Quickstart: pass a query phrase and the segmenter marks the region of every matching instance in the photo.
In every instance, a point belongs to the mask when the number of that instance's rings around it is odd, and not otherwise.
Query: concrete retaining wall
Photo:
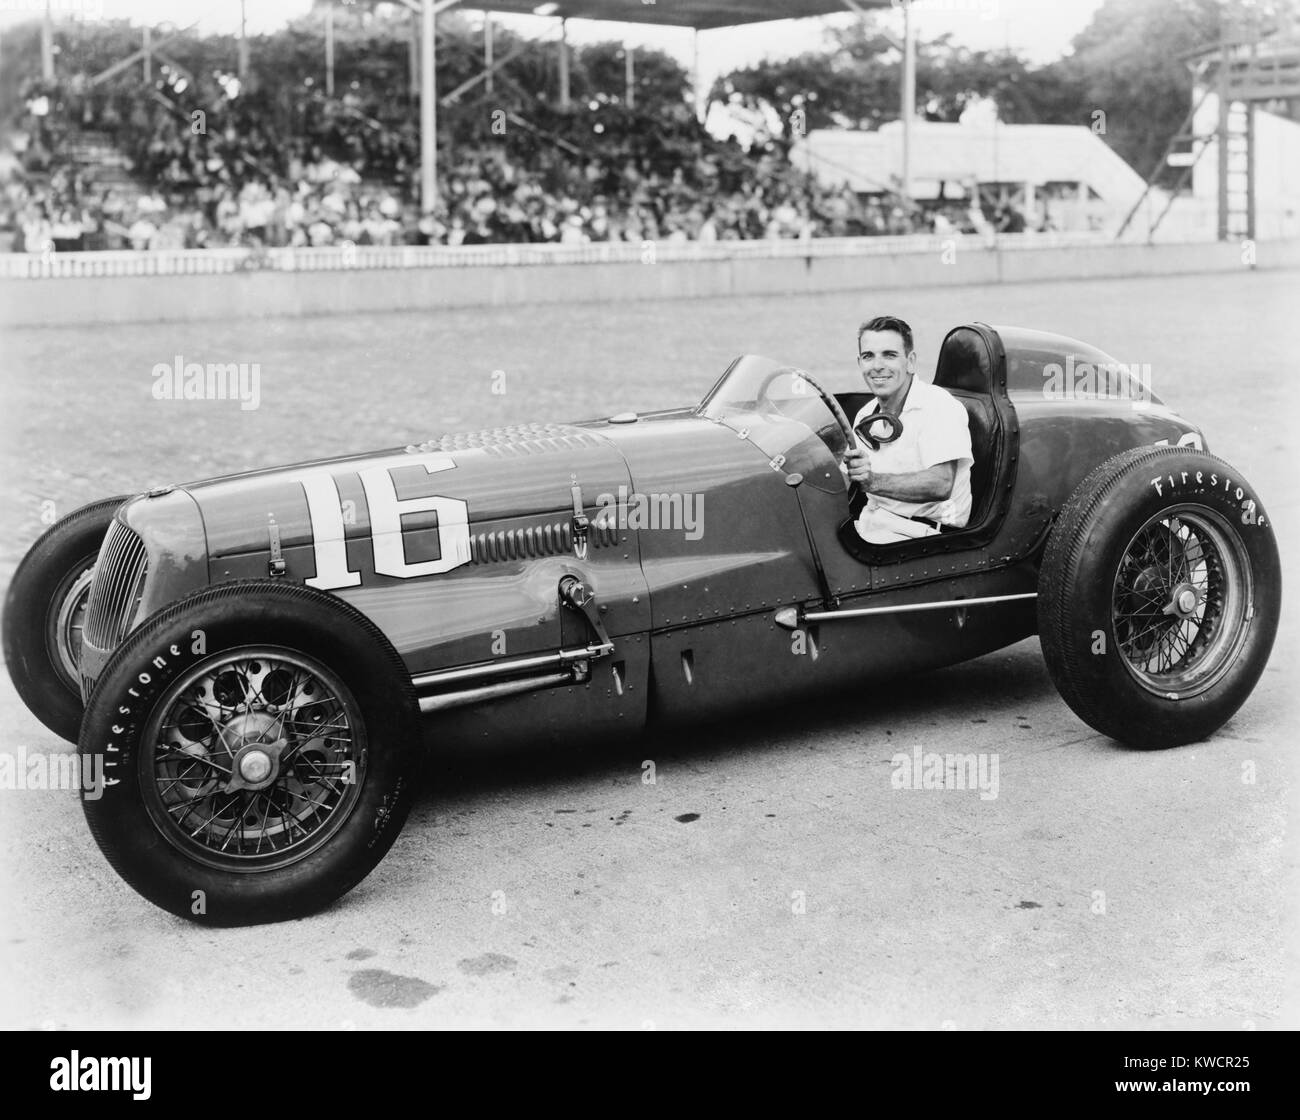
[[[78,277],[0,280],[0,326],[57,326],[135,322],[177,322],[478,306],[510,306],[527,303],[617,301],[906,288],[1230,271],[1245,268],[1242,246],[1233,243],[993,249],[960,247],[947,255],[934,250],[804,258],[526,265],[514,267],[443,267],[312,272],[258,271],[229,274],[92,278]],[[1258,243],[1256,265],[1263,269],[1300,267],[1300,240]]]

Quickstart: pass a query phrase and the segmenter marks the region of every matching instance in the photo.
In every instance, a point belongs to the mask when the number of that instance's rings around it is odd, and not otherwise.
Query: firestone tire
[[[128,498],[115,497],[84,506],[55,523],[31,547],[15,572],[6,595],[3,624],[3,653],[12,682],[29,710],[50,730],[67,741],[76,743],[83,710],[77,667],[80,655],[80,630],[89,591],[89,579],[106,532],[118,507]]]
[[[1065,505],[1049,539],[1040,571],[1038,609],[1040,638],[1049,673],[1065,701],[1083,721],[1109,737],[1137,748],[1170,747],[1203,740],[1220,728],[1247,699],[1266,665],[1278,624],[1281,596],[1280,562],[1271,524],[1256,494],[1239,472],[1221,459],[1194,447],[1141,447],[1109,459],[1085,478]]]
[[[231,926],[286,920],[313,913],[348,892],[376,866],[394,841],[410,808],[420,728],[417,704],[408,672],[389,642],[371,621],[345,602],[306,587],[253,580],[220,585],[180,600],[141,625],[111,657],[88,702],[79,744],[83,767],[102,764],[103,788],[82,789],[83,808],[92,834],[112,866],[139,893],[166,911],[206,925]]]

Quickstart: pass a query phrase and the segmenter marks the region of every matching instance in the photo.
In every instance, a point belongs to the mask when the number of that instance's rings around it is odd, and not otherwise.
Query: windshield
[[[698,407],[697,413],[731,428],[762,451],[779,471],[804,474],[805,483],[830,492],[843,492],[848,482],[837,466],[846,449],[846,436],[825,401],[800,369],[751,354],[735,360]]]

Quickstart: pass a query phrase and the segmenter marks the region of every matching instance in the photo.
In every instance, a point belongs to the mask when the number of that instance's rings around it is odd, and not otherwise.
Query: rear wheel
[[[17,569],[6,595],[3,626],[3,651],[13,685],[29,709],[49,729],[66,740],[76,742],[83,710],[78,673],[86,605],[98,551],[114,514],[127,498],[115,497],[84,506],[57,522],[35,542]]]
[[[1280,563],[1270,522],[1249,484],[1229,464],[1203,451],[1185,447],[1143,447],[1114,457],[1087,477],[1065,505],[1050,537],[1039,576],[1039,630],[1048,670],[1066,702],[1089,725],[1117,740],[1143,747],[1172,746],[1207,738],[1233,715],[1253,690],[1269,656],[1280,613],[1281,582]]]
[[[150,618],[114,653],[89,702],[79,745],[86,773],[103,772],[103,787],[83,791],[83,806],[96,841],[119,874],[142,895],[170,912],[210,925],[239,925],[281,920],[310,913],[345,893],[373,869],[393,842],[409,808],[419,712],[405,667],[375,624],[346,603],[308,588],[247,580],[197,593]]]

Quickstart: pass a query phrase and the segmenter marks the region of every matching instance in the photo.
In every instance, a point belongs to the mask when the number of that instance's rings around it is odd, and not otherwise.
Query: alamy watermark
[[[1096,399],[1125,400],[1151,402],[1151,363],[1131,364],[1116,362],[1094,363],[1076,360],[1075,354],[1068,354],[1064,366],[1056,362],[1044,364],[1042,371],[1044,399],[1053,400]]]
[[[67,1057],[56,1057],[51,1060],[49,1086],[52,1091],[93,1091],[130,1092],[134,1100],[148,1100],[151,1096],[151,1057],[94,1057],[73,1049]]]
[[[895,789],[918,790],[978,790],[981,800],[994,800],[998,797],[1000,760],[998,753],[941,754],[934,752],[924,752],[920,746],[915,746],[911,754],[897,753],[892,756],[891,786]]]
[[[0,790],[81,790],[87,800],[99,800],[107,784],[117,784],[115,779],[104,779],[104,756],[100,754],[80,755],[64,752],[29,751],[26,746],[19,746],[16,753],[0,752]]]
[[[159,363],[152,368],[152,395],[155,400],[238,400],[242,411],[256,410],[260,404],[260,363],[211,363],[187,362],[178,353],[171,364]]]
[[[682,532],[686,540],[697,541],[703,536],[704,495],[677,492],[640,494],[621,485],[616,495],[603,492],[595,501],[599,509],[595,519],[596,525],[635,530],[664,530]]]

